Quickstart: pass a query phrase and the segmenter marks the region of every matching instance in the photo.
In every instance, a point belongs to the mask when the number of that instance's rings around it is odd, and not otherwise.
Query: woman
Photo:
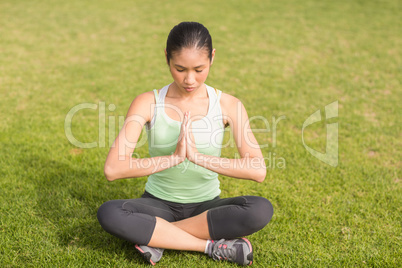
[[[252,265],[253,251],[250,241],[240,237],[249,235],[263,228],[270,220],[273,214],[272,204],[263,197],[247,196],[220,199],[218,174],[237,178],[262,182],[266,174],[266,168],[262,154],[248,123],[248,118],[245,108],[238,99],[206,85],[206,80],[215,55],[210,34],[203,25],[195,22],[182,22],[174,27],[169,34],[165,53],[167,63],[174,81],[161,89],[147,92],[136,97],[130,107],[124,124],[107,157],[104,170],[106,178],[110,181],[118,179],[149,176],[145,187],[145,191],[141,198],[126,200],[113,200],[105,203],[98,209],[98,219],[102,227],[111,234],[136,244],[136,248],[148,262],[154,265],[161,259],[164,249],[186,250],[204,252],[215,260],[226,260],[243,265]],[[224,130],[225,126],[230,126],[241,158],[231,159],[220,157]],[[144,124],[147,129],[150,158],[131,158]]]

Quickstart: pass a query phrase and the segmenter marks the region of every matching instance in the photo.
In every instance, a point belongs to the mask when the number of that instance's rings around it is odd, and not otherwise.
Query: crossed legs
[[[195,207],[188,217],[177,221],[177,215],[175,210],[165,202],[152,198],[141,198],[129,200],[113,200],[105,203],[98,209],[98,219],[102,227],[109,233],[134,243],[154,247],[169,249],[197,251],[204,252],[207,239],[230,239],[251,234],[263,228],[271,219],[273,212],[271,203],[264,198],[252,196],[239,197],[213,200],[201,203]]]
[[[184,250],[204,252],[207,241],[210,237],[209,236],[207,220],[207,211],[201,214],[181,221],[171,223],[161,218],[156,217],[156,221],[155,228],[149,243],[148,246],[167,249]]]

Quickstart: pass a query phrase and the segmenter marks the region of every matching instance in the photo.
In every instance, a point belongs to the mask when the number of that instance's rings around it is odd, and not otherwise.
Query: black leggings
[[[270,220],[273,214],[273,208],[271,204],[267,199],[256,196],[242,196],[238,197],[221,199],[217,197],[212,200],[198,203],[185,204],[170,202],[157,198],[146,192],[140,198],[136,199],[118,200],[114,200],[106,202],[99,208],[97,215],[99,221],[104,230],[113,235],[136,244],[145,245],[149,243],[155,227],[156,221],[155,217],[159,217],[171,222],[177,221],[198,215],[208,210],[207,215],[209,233],[212,239],[231,239],[244,236],[249,235],[263,228]]]

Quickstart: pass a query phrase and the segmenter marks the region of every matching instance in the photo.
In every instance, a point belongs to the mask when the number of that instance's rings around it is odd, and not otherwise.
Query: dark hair
[[[170,32],[168,37],[166,46],[167,58],[168,64],[172,56],[172,54],[179,51],[184,48],[190,48],[194,47],[198,49],[206,49],[208,53],[209,59],[212,60],[212,39],[209,33],[208,29],[201,24],[197,22],[182,22],[175,26]]]

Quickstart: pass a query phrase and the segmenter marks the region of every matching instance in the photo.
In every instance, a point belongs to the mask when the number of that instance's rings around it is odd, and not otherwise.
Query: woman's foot
[[[212,240],[208,251],[208,255],[214,259],[218,261],[225,260],[236,263],[240,265],[251,265],[253,261],[253,253],[252,246],[249,240],[245,238],[238,239],[228,240],[223,239],[216,241]]]
[[[151,247],[147,246],[139,245],[135,245],[135,247],[147,262],[153,265],[155,265],[161,258],[163,254],[164,250],[165,249]]]

